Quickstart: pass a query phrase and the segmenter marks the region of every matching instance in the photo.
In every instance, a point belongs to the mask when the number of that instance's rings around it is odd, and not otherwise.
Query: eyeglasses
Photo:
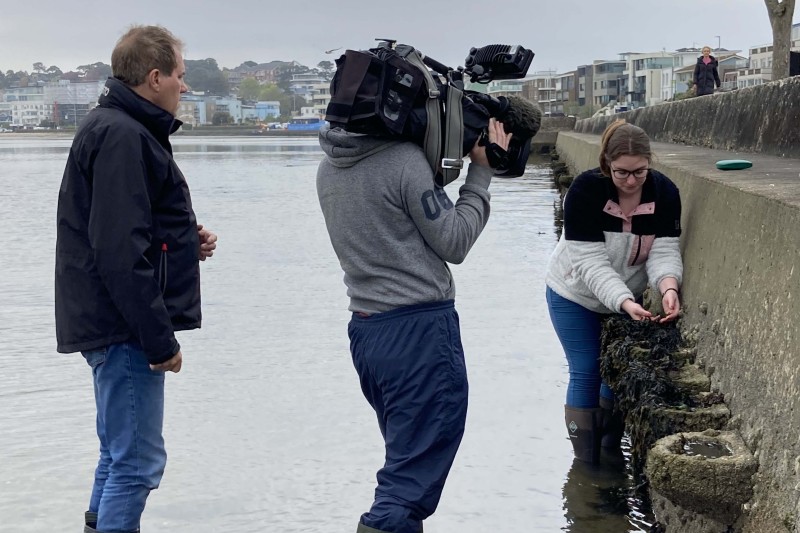
[[[645,179],[648,174],[650,169],[647,167],[637,169],[633,170],[621,169],[611,169],[612,173],[612,177],[618,180],[623,181],[627,180],[631,175],[637,180],[641,180]]]

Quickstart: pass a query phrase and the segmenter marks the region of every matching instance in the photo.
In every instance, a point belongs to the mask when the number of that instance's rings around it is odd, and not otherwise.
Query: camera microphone
[[[540,130],[542,115],[541,110],[533,103],[523,98],[516,96],[501,96],[496,98],[483,93],[471,93],[470,97],[487,111],[489,115],[502,122],[507,133],[512,133],[514,137],[522,141],[532,138]]]
[[[516,96],[501,96],[496,98],[485,93],[469,92],[469,100],[474,101],[474,105],[465,107],[464,119],[465,129],[464,139],[470,148],[474,142],[472,133],[476,132],[480,140],[485,133],[488,120],[491,116],[503,123],[504,131],[512,134],[508,149],[506,158],[495,158],[501,165],[495,168],[495,176],[514,177],[521,176],[524,172],[531,148],[531,141],[541,127],[542,112],[535,104],[523,98]]]
[[[523,140],[531,138],[539,131],[541,125],[542,113],[538,107],[526,99],[514,95],[506,97],[499,97],[498,100],[507,100],[506,110],[495,117],[495,118],[503,123],[506,132],[510,132],[514,136]]]

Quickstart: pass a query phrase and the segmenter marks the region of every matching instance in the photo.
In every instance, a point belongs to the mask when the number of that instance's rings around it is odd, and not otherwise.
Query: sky
[[[58,66],[64,71],[99,61],[108,63],[116,40],[131,24],[160,24],[185,42],[185,59],[216,59],[220,67],[234,68],[243,62],[296,61],[313,68],[321,61],[333,61],[346,49],[362,50],[375,46],[377,38],[389,38],[413,46],[435,60],[452,67],[462,65],[471,47],[493,44],[520,45],[536,53],[528,73],[552,69],[562,74],[595,60],[614,60],[623,52],[650,52],[705,45],[743,51],[745,57],[750,47],[773,42],[765,0],[536,0],[499,2],[491,0],[383,0],[379,1],[351,0],[320,1],[231,0],[220,2],[190,0],[138,0],[131,2],[40,0],[33,2],[13,2],[13,9],[5,8],[0,19],[0,70],[31,70],[35,62]],[[800,22],[800,14],[795,12],[794,23]]]

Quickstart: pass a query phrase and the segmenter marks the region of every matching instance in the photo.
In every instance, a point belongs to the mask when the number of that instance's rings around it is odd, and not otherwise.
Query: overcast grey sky
[[[216,2],[180,0],[138,0],[131,2],[40,0],[33,2],[13,2],[13,8],[6,7],[0,20],[0,70],[31,70],[34,62],[58,66],[66,72],[80,65],[100,61],[109,63],[112,46],[126,27],[132,24],[162,24],[186,42],[186,59],[215,58],[221,67],[234,67],[245,61],[295,60],[310,67],[324,60],[334,60],[343,50],[326,55],[323,51],[336,48],[367,49],[375,44],[374,38],[391,38],[412,45],[434,59],[454,67],[462,64],[470,47],[496,43],[521,45],[536,52],[529,72],[552,69],[565,72],[598,59],[616,59],[621,51],[647,52],[705,45],[716,47],[719,37],[723,48],[743,50],[745,56],[750,46],[771,43],[772,37],[764,0],[536,0],[500,2],[496,0],[425,0],[337,1],[303,0],[299,1],[235,0]]]

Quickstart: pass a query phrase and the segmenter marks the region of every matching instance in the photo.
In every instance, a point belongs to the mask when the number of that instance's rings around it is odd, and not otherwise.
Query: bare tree
[[[789,64],[791,44],[791,38],[792,22],[795,5],[795,0],[764,0],[767,8],[772,29],[773,35],[773,46],[772,79],[778,80],[789,76]]]

